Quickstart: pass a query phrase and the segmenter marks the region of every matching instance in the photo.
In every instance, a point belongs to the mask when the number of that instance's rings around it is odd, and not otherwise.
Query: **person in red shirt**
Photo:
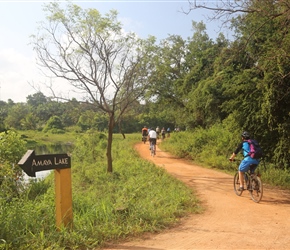
[[[142,129],[142,141],[145,143],[147,139],[148,134],[148,130],[146,126],[145,125]]]

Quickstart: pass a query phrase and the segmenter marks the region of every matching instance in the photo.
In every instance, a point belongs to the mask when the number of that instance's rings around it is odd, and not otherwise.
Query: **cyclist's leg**
[[[157,139],[150,138],[151,144],[150,142],[151,146],[150,151],[151,156],[154,156],[155,154],[155,140]]]
[[[154,154],[156,154],[156,147],[157,139],[153,139],[152,143],[153,143],[154,150]]]
[[[239,166],[239,175],[240,185],[240,189],[244,188],[244,179],[245,171],[246,173],[249,169],[250,163],[248,161],[242,160]]]

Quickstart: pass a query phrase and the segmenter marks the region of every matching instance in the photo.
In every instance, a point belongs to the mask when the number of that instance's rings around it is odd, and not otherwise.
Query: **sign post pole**
[[[71,171],[70,167],[65,169],[56,169],[54,170],[55,178],[55,191],[56,199],[55,197],[56,207],[56,225],[58,229],[60,229],[62,225],[63,226],[72,228],[73,224],[72,198],[71,177]]]

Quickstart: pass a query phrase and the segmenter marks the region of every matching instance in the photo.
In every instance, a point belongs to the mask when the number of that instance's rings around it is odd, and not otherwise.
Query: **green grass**
[[[74,144],[75,141],[78,136],[78,133],[72,132],[61,134],[46,133],[39,131],[30,130],[26,130],[24,131],[18,131],[18,132],[21,136],[27,143],[27,147],[29,148],[41,145],[45,145],[66,144]]]
[[[140,158],[133,148],[134,143],[141,141],[139,134],[126,135],[125,141],[121,135],[114,135],[113,148],[113,173],[107,173],[105,152],[106,140],[103,134],[89,132],[80,136],[76,136],[72,134],[62,135],[54,135],[57,142],[74,140],[75,147],[72,153],[72,179],[73,201],[73,229],[63,228],[60,232],[56,231],[55,223],[54,184],[54,177],[53,173],[42,182],[35,183],[19,197],[8,202],[0,199],[0,249],[92,249],[100,247],[106,242],[119,240],[131,236],[139,235],[145,232],[157,232],[165,228],[174,226],[180,218],[191,213],[198,213],[202,211],[198,201],[192,190],[183,183],[175,179],[164,170]],[[46,139],[53,143],[52,137],[48,138],[44,135],[34,133],[30,134],[25,132],[25,137],[41,143]]]

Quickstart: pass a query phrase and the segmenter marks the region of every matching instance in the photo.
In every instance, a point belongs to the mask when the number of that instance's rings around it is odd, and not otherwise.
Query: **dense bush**
[[[58,116],[52,116],[47,122],[44,128],[43,127],[43,132],[50,132],[55,134],[59,134],[64,133],[64,127],[61,120]]]
[[[25,152],[25,143],[17,133],[13,131],[8,131],[0,133],[0,192],[0,198],[6,199],[10,199],[17,196],[21,194],[22,186],[21,182],[23,179],[23,174],[21,168],[17,164]]]

